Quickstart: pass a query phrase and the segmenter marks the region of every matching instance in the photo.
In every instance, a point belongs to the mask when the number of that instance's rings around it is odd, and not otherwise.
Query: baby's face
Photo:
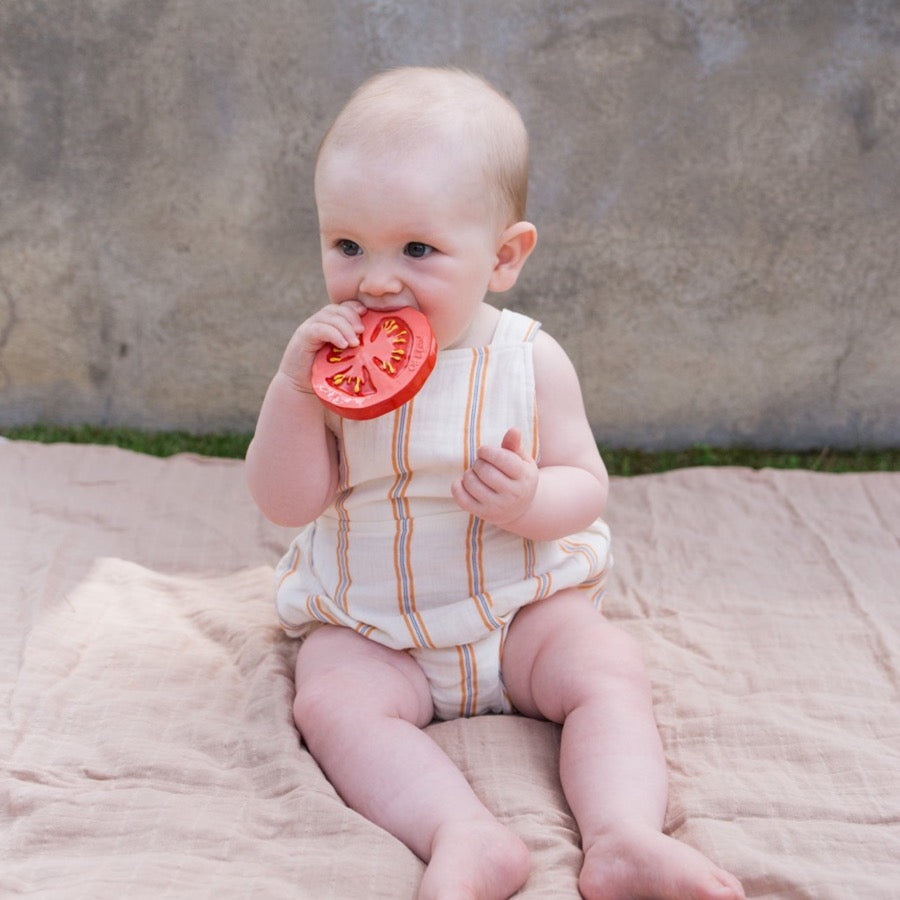
[[[365,153],[355,148],[326,148],[317,168],[316,187],[324,275],[329,298],[337,304],[353,298],[376,310],[414,306],[427,316],[440,348],[466,344],[468,330],[486,294],[497,257],[503,227],[481,171],[438,146],[421,152]]]

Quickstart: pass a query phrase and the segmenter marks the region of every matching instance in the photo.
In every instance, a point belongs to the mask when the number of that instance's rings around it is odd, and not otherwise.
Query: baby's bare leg
[[[563,725],[559,770],[565,793],[581,831],[585,859],[578,886],[586,898],[723,898],[739,898],[745,895],[736,879],[689,846],[662,834],[667,794],[666,763],[653,714],[650,687],[639,649],[623,631],[607,623],[578,592],[565,592],[519,611],[511,626],[504,653],[504,680],[514,706],[526,715],[546,718]]]
[[[521,840],[497,821],[476,797],[461,772],[421,728],[432,719],[432,703],[426,679],[414,660],[407,654],[379,646],[348,629],[325,626],[314,631],[301,645],[297,662],[294,717],[306,745],[330,781],[348,805],[401,840],[428,865],[420,887],[419,898],[508,898],[526,881],[530,867],[527,851]]]

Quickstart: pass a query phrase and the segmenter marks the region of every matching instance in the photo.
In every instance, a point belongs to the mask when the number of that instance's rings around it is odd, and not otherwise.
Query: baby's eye
[[[408,242],[404,249],[405,254],[413,258],[420,259],[428,256],[432,252],[434,248],[422,242]]]
[[[344,256],[351,257],[359,255],[362,251],[361,247],[354,241],[347,239],[341,239],[336,242],[336,247]]]

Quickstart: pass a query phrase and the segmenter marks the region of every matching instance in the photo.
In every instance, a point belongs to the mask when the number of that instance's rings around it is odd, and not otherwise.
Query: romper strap
[[[496,344],[508,344],[524,342],[532,342],[541,327],[541,323],[523,314],[507,309],[502,309],[491,343]]]

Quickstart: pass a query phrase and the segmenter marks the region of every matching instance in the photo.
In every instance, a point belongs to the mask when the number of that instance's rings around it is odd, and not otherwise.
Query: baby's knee
[[[644,671],[645,667],[643,647],[629,632],[616,625],[609,624],[607,634],[607,651],[611,658],[617,661],[620,667],[626,670]]]
[[[580,674],[581,683],[588,686],[595,682],[608,685],[612,683],[628,684],[640,690],[649,690],[649,677],[642,647],[634,637],[620,627],[604,621],[591,635],[585,634],[577,640],[577,647],[570,648],[570,657],[573,666]]]
[[[627,632],[616,626],[609,625],[603,650],[600,677],[642,695],[650,695],[650,681],[642,647],[636,639]]]

